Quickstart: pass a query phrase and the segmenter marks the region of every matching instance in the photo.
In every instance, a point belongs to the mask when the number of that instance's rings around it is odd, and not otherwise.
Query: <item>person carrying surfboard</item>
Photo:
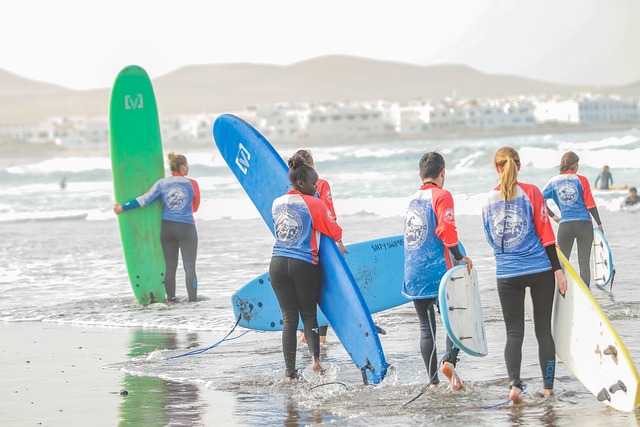
[[[529,286],[533,304],[535,333],[537,338],[539,360],[543,381],[543,394],[551,397],[554,383],[556,362],[555,346],[551,330],[551,319],[556,281],[560,292],[563,296],[567,288],[567,281],[556,251],[555,239],[542,193],[536,186],[516,181],[521,164],[518,152],[513,147],[501,147],[495,155],[494,162],[499,178],[499,184],[489,194],[483,208],[483,220],[486,239],[493,250],[496,262],[497,288],[505,324],[507,337],[504,354],[509,379],[510,399],[513,403],[520,403],[523,399],[521,394],[524,385],[520,377],[525,312],[525,290]]]
[[[454,263],[465,262],[470,272],[473,265],[472,260],[460,252],[454,212],[454,203],[450,192],[442,188],[445,180],[445,161],[441,154],[433,151],[423,154],[419,162],[419,176],[423,184],[413,196],[406,213],[404,229],[404,272],[403,295],[412,300],[418,316],[420,327],[420,351],[429,375],[430,389],[435,389],[439,383],[437,350],[435,340],[435,311],[441,278]],[[464,386],[455,370],[459,349],[453,346],[451,339],[447,335],[446,342],[446,351],[441,367],[443,374],[448,378],[452,391],[461,390]]]
[[[270,281],[282,312],[283,321],[282,345],[285,364],[285,377],[290,380],[299,377],[296,369],[297,331],[298,320],[301,316],[309,351],[312,356],[312,371],[322,372],[319,356],[319,336],[317,316],[317,308],[320,292],[321,278],[318,253],[321,232],[334,240],[343,255],[345,250],[342,240],[342,230],[324,202],[316,197],[318,173],[299,156],[295,156],[288,160],[289,171],[288,177],[293,189],[274,200],[272,207],[273,220],[276,240],[269,268]]]
[[[551,218],[559,223],[557,239],[559,247],[566,258],[569,260],[575,240],[577,244],[578,254],[578,260],[580,275],[585,284],[589,287],[591,279],[590,257],[594,236],[591,216],[595,221],[599,230],[604,233],[603,227],[593,195],[587,178],[577,174],[579,166],[579,156],[573,152],[567,152],[562,157],[559,169],[561,173],[551,179],[542,190],[545,200],[553,199],[560,211],[560,217],[555,214],[547,204],[547,210]]]
[[[325,179],[318,178],[317,185],[317,191],[316,195],[326,204],[334,219],[337,221],[337,217],[333,202],[332,191],[329,183]],[[311,151],[302,149],[299,149],[292,157],[300,156],[306,164],[315,169],[315,166]],[[324,325],[319,327],[320,344],[325,344],[328,330],[328,325]],[[299,343],[306,343],[306,338],[303,332],[301,330],[299,341]]]
[[[197,287],[196,264],[198,238],[193,213],[198,210],[200,202],[200,194],[199,187],[196,181],[186,177],[189,171],[189,167],[186,156],[172,152],[167,155],[172,175],[158,180],[146,193],[123,204],[115,204],[113,209],[116,214],[120,214],[126,211],[147,206],[158,200],[162,201],[162,215],[161,240],[166,266],[164,281],[167,300],[170,304],[176,302],[176,272],[178,264],[178,253],[181,252],[186,278],[186,286],[190,303],[197,300]]]

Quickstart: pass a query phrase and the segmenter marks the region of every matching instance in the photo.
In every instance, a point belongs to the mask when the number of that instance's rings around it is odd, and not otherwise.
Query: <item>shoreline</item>
[[[189,425],[214,425],[217,421],[229,426],[234,424],[234,394],[210,389],[201,384],[178,383],[155,377],[133,376],[120,369],[105,366],[146,354],[156,349],[163,349],[177,337],[182,338],[186,333],[157,329],[101,327],[33,321],[29,322],[0,322],[0,332],[7,344],[0,351],[3,361],[0,370],[4,383],[0,390],[0,419],[6,425],[58,425],[62,426],[87,425],[146,425],[150,421],[157,420],[150,425],[166,425],[172,421],[179,422],[190,418]],[[179,408],[187,401],[193,407],[189,414]]]

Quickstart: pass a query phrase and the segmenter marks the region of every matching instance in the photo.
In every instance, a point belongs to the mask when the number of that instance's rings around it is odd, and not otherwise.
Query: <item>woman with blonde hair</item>
[[[172,303],[177,302],[176,293],[176,273],[178,262],[178,253],[181,252],[185,271],[187,292],[189,301],[197,301],[197,287],[196,264],[198,238],[193,213],[197,211],[200,203],[200,194],[199,187],[196,181],[186,177],[190,169],[185,155],[170,152],[168,156],[169,164],[172,175],[158,180],[146,193],[123,204],[114,204],[114,212],[119,215],[125,211],[146,206],[158,200],[162,201],[162,215],[161,238],[165,261],[165,286],[167,302]]]
[[[567,282],[555,249],[555,238],[542,194],[536,186],[518,182],[518,175],[521,165],[518,152],[513,147],[503,147],[497,151],[494,161],[500,183],[490,192],[483,208],[483,219],[486,238],[493,250],[496,262],[497,287],[507,334],[504,356],[510,381],[510,401],[519,404],[522,400],[521,392],[524,386],[520,376],[524,330],[524,304],[526,287],[530,288],[534,310],[535,332],[538,344],[538,353],[543,382],[543,394],[551,397],[555,378],[555,347],[551,330],[551,318],[556,282],[561,295],[566,292]]]

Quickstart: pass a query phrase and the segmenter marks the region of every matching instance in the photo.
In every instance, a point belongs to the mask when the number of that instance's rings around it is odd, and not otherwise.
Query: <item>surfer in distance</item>
[[[270,281],[282,312],[283,319],[282,348],[285,364],[285,376],[288,381],[297,379],[296,360],[297,342],[296,337],[298,318],[302,318],[308,348],[312,358],[312,371],[320,373],[324,372],[320,364],[319,346],[319,334],[317,316],[317,305],[319,300],[321,281],[321,270],[318,263],[319,233],[325,234],[334,240],[343,255],[345,250],[342,240],[342,230],[324,202],[316,197],[318,174],[313,168],[306,164],[302,158],[294,156],[288,162],[289,169],[288,177],[293,189],[273,201],[272,210],[276,239],[269,268]]]
[[[189,170],[188,162],[184,155],[171,152],[168,155],[169,164],[172,175],[158,180],[153,185],[146,193],[123,204],[115,204],[113,209],[116,214],[121,214],[126,211],[146,206],[158,200],[162,201],[162,215],[161,240],[166,266],[164,279],[167,302],[172,303],[177,302],[176,293],[176,272],[178,264],[178,255],[181,251],[186,280],[186,285],[189,301],[197,301],[197,286],[196,263],[198,239],[193,213],[198,210],[200,202],[200,194],[199,187],[196,181],[187,177]]]
[[[637,205],[640,201],[639,196],[638,198],[637,188],[635,187],[631,187],[630,186],[628,195],[625,199],[623,204],[621,204],[621,208],[627,206],[632,206]]]
[[[610,189],[610,183],[612,186],[613,182],[612,174],[610,173],[610,169],[608,165],[604,165],[600,173],[596,178],[594,184],[597,188],[602,190],[606,190]]]
[[[440,282],[445,273],[455,264],[462,262],[466,263],[469,273],[473,265],[472,260],[462,254],[458,244],[458,236],[455,222],[454,203],[450,192],[442,188],[445,181],[445,161],[441,154],[433,151],[423,154],[419,162],[419,175],[422,185],[413,196],[406,213],[404,229],[404,272],[403,295],[412,300],[418,316],[420,328],[420,351],[429,376],[430,389],[435,389],[439,383],[438,372],[438,361],[436,345],[435,312]],[[443,373],[448,379],[452,391],[458,391],[465,387],[455,370],[459,350],[447,335],[446,340],[446,350],[441,368]]]
[[[530,288],[534,311],[534,323],[538,349],[539,362],[543,380],[543,396],[552,396],[555,377],[556,358],[551,326],[551,319],[556,281],[560,293],[564,295],[567,288],[567,281],[559,260],[555,245],[555,238],[542,193],[535,185],[517,182],[521,163],[518,152],[513,147],[501,147],[494,156],[494,165],[499,177],[499,184],[490,193],[483,207],[483,219],[485,235],[493,250],[496,262],[497,288],[506,329],[506,341],[504,356],[509,378],[510,399],[513,404],[521,403],[524,385],[520,377],[524,333],[525,301],[526,286]]]
[[[560,216],[556,215],[547,205],[547,209],[550,216],[554,221],[559,222],[557,237],[558,245],[566,258],[570,259],[574,241],[577,245],[580,276],[586,285],[590,286],[591,273],[590,264],[591,250],[593,242],[593,226],[591,220],[592,216],[600,231],[604,232],[602,224],[594,198],[587,178],[577,174],[579,167],[579,158],[577,154],[570,151],[562,156],[559,168],[560,174],[553,177],[542,190],[543,196],[546,200],[553,199],[560,211]]]

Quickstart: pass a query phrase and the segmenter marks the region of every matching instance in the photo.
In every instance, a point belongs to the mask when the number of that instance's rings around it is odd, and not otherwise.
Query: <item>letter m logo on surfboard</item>
[[[246,176],[248,169],[250,166],[249,159],[250,161],[251,156],[250,152],[246,149],[242,143],[239,143],[238,148],[238,152],[235,161],[235,163]]]
[[[131,110],[140,109],[144,108],[143,98],[142,94],[138,94],[137,96],[133,97],[129,95],[125,95],[124,102],[125,100],[125,110]]]

